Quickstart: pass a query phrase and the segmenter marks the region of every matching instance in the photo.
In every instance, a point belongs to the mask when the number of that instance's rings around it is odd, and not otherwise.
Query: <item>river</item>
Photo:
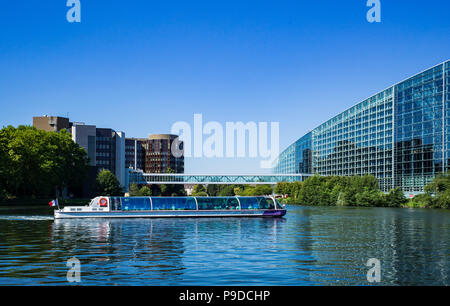
[[[450,211],[416,209],[317,207],[288,206],[288,214],[281,219],[246,218],[218,219],[115,219],[53,220],[50,208],[19,207],[11,208],[0,207],[0,285],[73,285],[67,281],[68,260],[75,257],[80,263],[80,285],[257,285],[266,286],[277,285],[450,285]],[[366,264],[371,257],[380,261],[381,282],[369,283],[366,276],[370,268]]]

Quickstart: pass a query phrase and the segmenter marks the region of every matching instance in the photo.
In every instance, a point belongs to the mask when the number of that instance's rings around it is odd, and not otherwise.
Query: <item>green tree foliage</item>
[[[389,192],[385,197],[384,202],[384,206],[391,207],[402,207],[406,205],[408,201],[405,197],[403,191],[399,188],[397,187]]]
[[[186,193],[183,185],[167,184],[169,185],[163,184],[159,186],[159,193],[154,193],[155,195],[166,196],[186,196]],[[170,168],[168,168],[166,172],[166,173],[170,174],[175,172]]]
[[[98,195],[109,196],[121,196],[123,192],[119,182],[117,178],[111,171],[104,169],[103,169],[97,174],[96,183],[96,187]]]
[[[242,196],[261,196],[272,195],[273,191],[272,187],[269,185],[258,185],[254,186],[247,186],[243,188],[245,189],[239,189],[239,195]]]
[[[442,208],[447,209],[450,207],[450,172],[439,175],[429,184],[425,188],[426,195],[416,199],[418,196],[413,199],[413,203],[417,205],[420,201],[423,206],[422,207]]]
[[[433,200],[432,196],[430,194],[426,193],[424,194],[420,194],[416,195],[413,199],[408,202],[407,204],[409,207],[418,208],[427,208],[431,207]]]
[[[131,183],[129,187],[129,192],[130,196],[136,196],[134,197],[145,196],[151,196],[152,194],[152,190],[147,186],[143,186],[140,188],[139,189],[139,185],[135,183]]]
[[[208,185],[207,186],[206,191],[208,195],[213,197],[218,196],[218,195],[220,191],[220,185],[210,184]]]
[[[305,205],[326,206],[353,206],[372,207],[379,206],[400,207],[405,205],[407,201],[401,190],[395,189],[385,196],[379,189],[378,182],[376,178],[372,176],[360,176],[346,177],[334,176],[324,177],[316,175],[303,182],[287,183],[279,183],[275,189],[276,193],[289,196],[283,202],[288,203]]]
[[[138,184],[134,183],[131,183],[129,187],[129,192],[130,196],[139,196],[140,194],[140,192]]]
[[[89,161],[85,150],[71,140],[71,135],[64,130],[58,133],[39,130],[28,126],[20,126],[16,128],[9,126],[0,130],[0,189],[5,193],[18,197],[44,197],[53,196],[57,193],[61,194],[64,189],[72,190],[80,187],[87,175]]]
[[[221,186],[221,188],[218,194],[218,196],[233,196],[235,195],[235,191],[234,190],[236,186],[234,185],[223,185],[225,186]]]
[[[205,192],[201,191],[195,194],[193,194],[193,196],[200,197],[208,197],[208,194]]]
[[[202,185],[195,185],[193,189],[192,195],[195,196],[201,196],[208,195],[207,192],[206,188]]]
[[[147,197],[152,196],[152,192],[150,188],[147,186],[143,186],[139,191],[139,196]]]

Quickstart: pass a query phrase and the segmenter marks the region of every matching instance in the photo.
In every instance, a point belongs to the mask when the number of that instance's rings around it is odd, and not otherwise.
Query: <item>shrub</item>
[[[384,200],[384,206],[391,207],[401,207],[405,205],[408,201],[405,197],[403,191],[398,188],[395,188],[385,195]]]

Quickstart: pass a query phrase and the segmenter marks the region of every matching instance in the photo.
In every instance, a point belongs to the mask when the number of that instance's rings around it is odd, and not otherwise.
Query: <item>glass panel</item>
[[[239,203],[236,197],[213,197],[215,198],[207,197],[198,197],[196,198],[198,202],[199,210],[234,210],[239,209]]]
[[[194,198],[190,197],[182,197],[178,198],[172,197],[168,198],[160,197],[152,197],[153,209],[154,210],[196,210],[196,203]]]
[[[121,210],[121,198],[119,197],[112,197],[111,199],[110,197],[111,204],[110,204],[112,212],[113,211],[117,211]]]
[[[241,208],[242,210],[246,210],[259,209],[259,203],[258,198],[254,197],[239,197],[239,200],[241,204]]]
[[[280,203],[279,203],[277,199],[276,202],[277,209],[284,209]]]
[[[146,197],[126,197],[122,198],[122,211],[139,210],[151,210],[151,207],[150,198]]]
[[[259,209],[275,209],[274,203],[272,199],[271,198],[259,197],[258,199],[259,205]]]

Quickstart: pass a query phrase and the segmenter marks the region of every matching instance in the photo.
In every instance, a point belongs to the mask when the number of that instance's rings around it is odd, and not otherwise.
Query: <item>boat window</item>
[[[277,209],[284,209],[282,205],[280,204],[278,200],[276,200],[276,203]]]
[[[121,198],[119,197],[111,197],[110,200],[110,206],[112,211],[118,211],[122,209],[121,206]]]
[[[258,198],[254,197],[239,197],[240,205],[241,203],[241,208],[242,210],[246,210],[259,209],[259,203]]]
[[[244,210],[267,209],[275,209],[274,203],[272,199],[264,197],[239,197],[239,200],[241,204],[241,209]]]
[[[190,197],[178,197],[180,198],[174,197],[152,197],[153,209],[154,210],[196,210],[196,203],[194,198]]]
[[[150,198],[146,197],[123,197],[121,202],[122,209],[123,211],[136,210],[151,210],[151,205]]]
[[[275,209],[274,201],[270,198],[260,197],[258,197],[259,207],[259,209]]]
[[[196,197],[198,204],[199,210],[235,210],[239,209],[239,203],[236,197]]]

